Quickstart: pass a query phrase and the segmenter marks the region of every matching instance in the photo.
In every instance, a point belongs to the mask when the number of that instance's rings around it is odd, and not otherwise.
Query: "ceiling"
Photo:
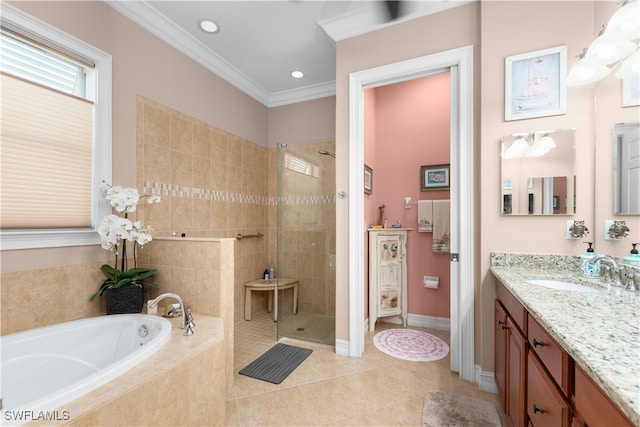
[[[266,106],[271,107],[335,95],[336,42],[351,37],[472,2],[477,0],[426,0],[401,2],[399,14],[393,20],[384,1],[294,0],[230,1],[104,0],[107,4]],[[220,27],[216,33],[205,33],[198,25],[202,19],[212,20]],[[289,73],[298,69],[306,73],[302,79],[294,79]]]

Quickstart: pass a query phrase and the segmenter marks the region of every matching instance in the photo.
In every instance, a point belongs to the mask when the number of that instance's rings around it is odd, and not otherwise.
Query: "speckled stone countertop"
[[[619,407],[635,425],[640,425],[640,291],[633,292],[616,287],[606,288],[599,278],[587,278],[579,274],[579,257],[564,257],[532,255],[511,256],[507,254],[493,254],[491,271],[520,302],[525,308],[549,333]],[[578,283],[592,287],[599,292],[582,292],[557,290],[527,283],[533,279],[544,279]]]

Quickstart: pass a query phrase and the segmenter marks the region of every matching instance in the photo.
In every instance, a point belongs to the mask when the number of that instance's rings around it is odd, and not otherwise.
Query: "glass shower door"
[[[324,142],[278,145],[277,198],[277,252],[276,275],[279,286],[277,302],[278,311],[277,338],[285,337],[331,345],[335,344],[335,156],[335,142]],[[294,300],[297,287],[297,305]],[[292,285],[297,281],[297,286]]]

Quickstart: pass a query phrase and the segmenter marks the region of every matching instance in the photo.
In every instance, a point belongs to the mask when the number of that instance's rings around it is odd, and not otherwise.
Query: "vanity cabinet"
[[[573,374],[573,389],[572,400],[575,410],[572,427],[606,427],[610,426],[623,427],[630,427],[633,425],[619,410],[601,390],[578,365],[575,364]]]
[[[527,340],[516,321],[509,313],[501,301],[496,299],[495,305],[496,321],[495,328],[495,351],[494,355],[496,375],[496,383],[509,425],[513,427],[526,427],[527,420],[525,415],[526,367]],[[504,301],[518,312],[518,302],[510,299],[504,294]]]
[[[403,326],[407,327],[407,232],[411,229],[369,229],[369,331],[374,332],[377,318],[392,316],[401,316]]]
[[[598,386],[555,340],[551,336],[547,330],[540,324],[508,290],[500,281],[496,279],[495,323],[494,332],[496,384],[505,411],[508,424],[513,427],[525,426],[530,427],[629,427],[633,425],[628,419]]]

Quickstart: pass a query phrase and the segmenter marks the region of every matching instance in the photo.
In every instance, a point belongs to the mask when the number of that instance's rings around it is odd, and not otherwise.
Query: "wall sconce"
[[[570,219],[567,223],[568,228],[567,233],[567,239],[579,239],[583,238],[589,234],[589,230],[585,225],[585,221],[580,220],[572,221]]]
[[[640,30],[640,21],[638,17],[640,13],[640,0],[627,0],[620,9],[616,11],[602,29],[591,45],[578,56],[578,60],[571,68],[567,77],[566,84],[572,86],[589,84],[597,81],[607,76],[616,66],[621,65],[615,76],[622,79],[634,73],[640,65],[640,56],[638,46],[638,34]]]
[[[404,206],[406,209],[410,209],[411,208],[412,198],[410,197],[405,197],[404,200]]]
[[[630,230],[626,224],[626,221],[622,220],[618,221],[616,220],[609,226],[608,230],[608,234],[611,239],[621,239],[627,237]]]

